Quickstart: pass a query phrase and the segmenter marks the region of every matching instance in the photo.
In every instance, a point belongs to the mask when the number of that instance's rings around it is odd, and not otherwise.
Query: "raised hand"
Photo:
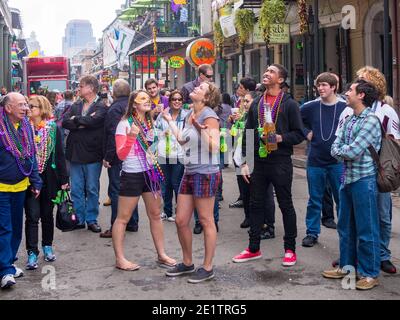
[[[169,108],[165,109],[162,113],[162,117],[168,122],[172,121],[172,117],[169,111],[171,109]]]
[[[202,125],[198,123],[194,115],[192,115],[191,118],[192,125],[200,132],[202,132],[200,131],[208,128],[208,126],[206,125]]]
[[[126,135],[132,137],[136,137],[139,133],[140,131],[138,127],[133,123],[132,124],[130,128],[126,128]]]

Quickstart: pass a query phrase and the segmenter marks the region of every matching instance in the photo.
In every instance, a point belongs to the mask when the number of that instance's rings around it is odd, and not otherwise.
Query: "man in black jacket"
[[[283,215],[284,234],[284,245],[285,255],[282,262],[283,266],[293,266],[297,261],[295,252],[297,232],[296,213],[293,205],[291,189],[293,177],[293,168],[291,156],[293,152],[293,145],[297,145],[304,140],[303,129],[299,108],[297,104],[289,95],[282,92],[281,86],[288,76],[285,68],[277,63],[269,66],[263,76],[263,83],[267,89],[264,95],[254,101],[249,111],[246,126],[246,133],[243,137],[242,153],[246,162],[242,166],[241,171],[244,178],[250,185],[251,192],[250,209],[250,236],[249,247],[241,253],[233,258],[234,263],[244,262],[261,258],[260,243],[260,236],[264,218],[266,192],[271,183],[274,187],[278,202]],[[267,106],[268,102],[271,107],[272,120],[276,126],[276,140],[279,149],[268,154],[261,149],[266,141],[263,134],[260,138],[259,129],[262,133],[262,128],[265,121],[265,116],[268,110]],[[251,152],[254,147],[254,169],[250,176],[249,167]],[[246,137],[249,132],[254,132],[254,144],[248,145]],[[246,147],[249,151],[246,160]]]
[[[115,135],[116,129],[121,119],[126,112],[130,93],[130,84],[125,80],[119,79],[114,83],[113,90],[113,97],[114,101],[108,110],[105,121],[105,138],[104,140],[105,154],[103,162],[104,167],[107,168],[109,180],[108,195],[111,200],[111,208],[112,212],[111,219],[111,228],[104,232],[100,234],[101,238],[112,238],[112,233],[111,229],[114,222],[117,216],[118,208],[118,200],[120,184],[120,173],[122,169],[122,163],[117,156],[116,152]],[[138,211],[136,207],[126,229],[127,231],[136,232],[138,229]]]
[[[63,119],[62,126],[70,131],[66,145],[66,157],[71,163],[70,173],[71,179],[71,194],[79,222],[77,229],[85,228],[85,221],[90,231],[98,233],[102,231],[97,222],[99,211],[99,195],[100,183],[99,181],[102,168],[103,152],[104,123],[107,110],[97,94],[99,89],[99,84],[97,79],[92,76],[85,76],[80,79],[79,91],[81,100],[72,105],[70,109],[65,115]]]

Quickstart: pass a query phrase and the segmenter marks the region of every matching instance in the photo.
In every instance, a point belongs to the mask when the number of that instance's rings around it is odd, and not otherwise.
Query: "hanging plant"
[[[224,37],[223,33],[219,20],[216,20],[214,23],[214,43],[217,51],[221,51],[224,41]]]
[[[285,19],[286,9],[285,4],[283,0],[264,0],[260,11],[259,22],[259,27],[263,37],[266,43],[269,44],[270,40],[270,31],[272,24],[283,23]]]
[[[255,22],[255,15],[253,11],[248,9],[238,9],[236,12],[235,17],[234,24],[238,34],[239,40],[241,46],[244,46],[246,42],[249,38],[252,33],[253,33]]]

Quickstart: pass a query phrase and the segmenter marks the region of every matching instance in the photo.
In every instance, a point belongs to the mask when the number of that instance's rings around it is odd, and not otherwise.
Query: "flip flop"
[[[167,268],[172,268],[176,266],[176,263],[172,264],[165,261],[159,260],[157,260],[157,262],[160,267]]]
[[[138,265],[135,266],[131,268],[124,268],[117,266],[115,267],[118,269],[124,271],[135,271],[140,269],[140,266]]]

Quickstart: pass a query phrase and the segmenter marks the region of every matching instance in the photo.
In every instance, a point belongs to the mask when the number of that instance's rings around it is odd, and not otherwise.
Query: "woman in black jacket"
[[[26,247],[28,254],[27,270],[32,270],[37,269],[39,252],[38,245],[38,226],[40,218],[42,226],[42,243],[44,260],[50,262],[54,261],[56,257],[53,252],[52,246],[54,234],[54,220],[53,213],[54,205],[52,201],[56,196],[57,192],[60,188],[64,190],[68,188],[68,177],[66,169],[66,163],[63,148],[61,131],[52,119],[52,108],[48,99],[42,96],[35,96],[29,99],[29,106],[31,110],[31,115],[30,119],[34,132],[34,136],[39,173],[43,181],[43,187],[39,197],[37,199],[33,194],[27,193],[25,202],[26,222],[25,230],[26,238]]]

